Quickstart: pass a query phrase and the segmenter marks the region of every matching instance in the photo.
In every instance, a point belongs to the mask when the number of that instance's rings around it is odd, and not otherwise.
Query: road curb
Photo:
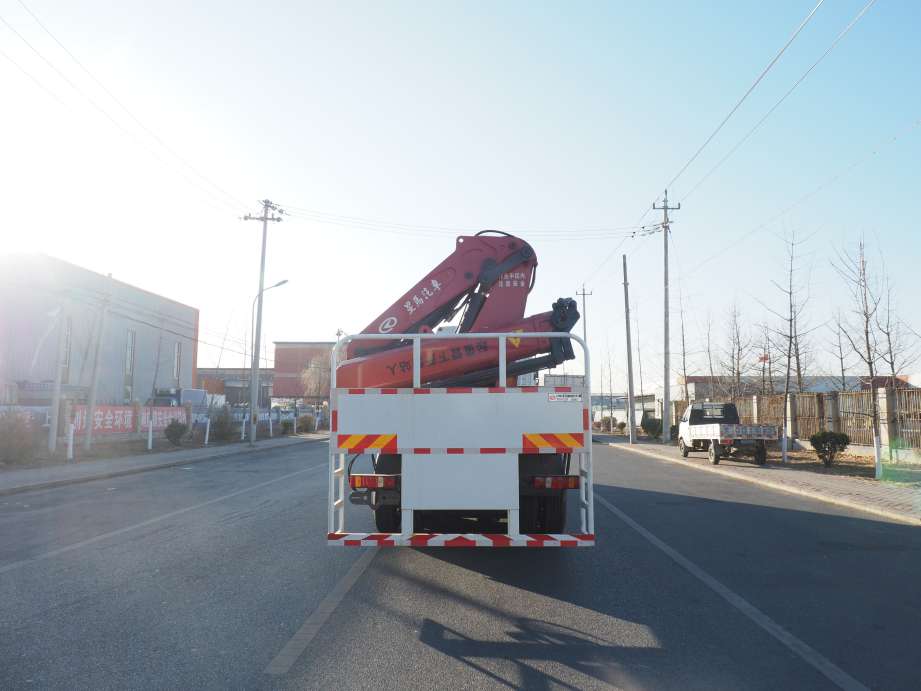
[[[872,514],[912,526],[921,526],[921,518],[874,507],[869,505],[851,501],[821,492],[792,487],[786,484],[755,477],[748,477],[735,474],[713,466],[706,466],[689,463],[652,451],[608,442],[607,446],[629,451],[679,465],[683,467],[709,472],[720,476],[754,484],[784,492]]]
[[[175,460],[154,465],[116,470],[75,478],[52,480],[6,488],[0,488],[0,496],[6,496],[29,491],[40,490],[70,485],[143,473],[145,472],[173,467],[194,464],[206,461],[220,459],[251,452],[259,449],[258,445],[255,450],[248,447],[244,449],[236,449],[192,459],[180,460]],[[276,445],[260,450],[267,452],[295,447],[301,444],[316,442],[327,442],[327,439],[303,439],[289,444]]]

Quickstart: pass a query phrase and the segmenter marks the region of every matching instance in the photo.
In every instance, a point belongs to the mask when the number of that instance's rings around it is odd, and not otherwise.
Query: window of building
[[[174,358],[173,377],[178,388],[180,383],[181,365],[181,343],[176,341],[175,345]]]

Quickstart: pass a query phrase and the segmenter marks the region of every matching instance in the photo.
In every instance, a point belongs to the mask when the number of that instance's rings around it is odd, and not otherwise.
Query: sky
[[[750,138],[700,185],[696,186],[825,51],[866,4],[866,0],[827,0],[700,155],[673,181],[819,1],[733,2],[457,2],[217,3],[0,0],[0,130],[3,252],[44,252],[197,307],[201,312],[199,365],[241,365],[258,281],[260,224],[239,220],[268,197],[291,213],[269,228],[266,283],[289,282],[265,295],[264,340],[334,340],[337,328],[356,333],[451,252],[455,236],[489,228],[513,232],[535,247],[540,267],[526,313],[537,313],[586,286],[593,377],[610,361],[616,390],[623,390],[626,372],[621,253],[628,255],[631,297],[647,390],[663,380],[662,235],[629,238],[630,228],[662,219],[651,207],[667,184],[674,204],[671,244],[672,371],[680,360],[680,306],[684,308],[689,373],[704,373],[703,336],[709,318],[717,345],[724,344],[727,317],[734,304],[748,328],[772,320],[783,305],[784,236],[802,239],[799,279],[808,289],[807,321],[819,371],[832,369],[827,322],[850,302],[834,266],[836,253],[866,238],[871,271],[889,275],[899,317],[921,332],[916,272],[921,255],[915,224],[921,154],[921,43],[916,39],[921,7],[915,0],[879,0]]]

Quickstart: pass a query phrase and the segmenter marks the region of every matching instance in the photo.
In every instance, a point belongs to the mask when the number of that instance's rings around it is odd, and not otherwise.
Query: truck
[[[723,456],[752,456],[756,464],[765,465],[767,457],[767,442],[778,440],[778,429],[775,425],[753,424],[741,424],[736,406],[729,402],[704,402],[690,404],[686,409],[679,423],[678,436],[678,447],[683,458],[688,458],[690,451],[705,451],[711,464],[717,465]]]
[[[589,352],[583,340],[570,332],[580,316],[573,298],[556,299],[550,311],[525,317],[526,302],[536,279],[537,258],[530,244],[519,238],[496,230],[457,237],[454,251],[358,333],[341,337],[331,353],[328,544],[334,546],[487,547],[589,547],[595,545],[590,412]],[[520,385],[518,378],[575,359],[575,346],[580,347],[585,375],[579,386]],[[376,532],[349,532],[346,526],[346,502],[372,510]],[[570,525],[569,513],[578,513],[577,525]]]

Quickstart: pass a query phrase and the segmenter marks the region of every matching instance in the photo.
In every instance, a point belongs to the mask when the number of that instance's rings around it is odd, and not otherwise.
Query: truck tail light
[[[395,489],[397,486],[398,475],[364,474],[352,474],[349,478],[349,484],[352,489]]]
[[[560,476],[536,476],[532,478],[532,484],[535,489],[553,489],[557,490],[576,489],[580,488],[580,477],[573,475],[564,475]]]
[[[720,439],[720,444],[724,446],[728,446],[732,445],[733,441],[732,439]]]

